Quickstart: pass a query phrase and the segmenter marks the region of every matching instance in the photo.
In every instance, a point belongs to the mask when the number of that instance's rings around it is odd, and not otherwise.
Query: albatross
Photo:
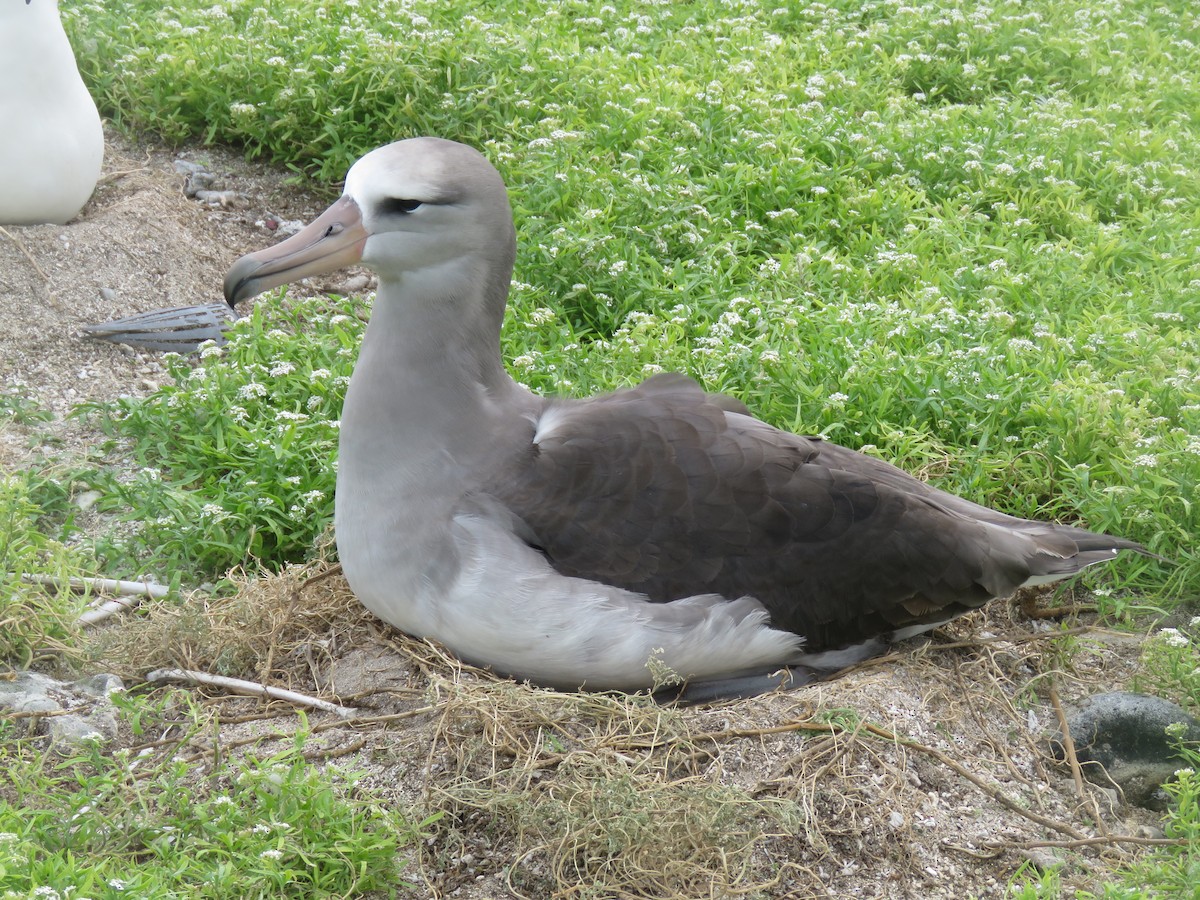
[[[104,147],[103,130],[98,111],[78,71],[74,54],[60,20],[57,0],[10,0],[0,5],[0,134],[0,224],[25,225],[47,223],[63,224],[77,215],[93,192],[101,172]]]
[[[657,375],[638,386],[584,399],[537,396],[506,374],[499,341],[516,251],[514,221],[504,182],[482,154],[458,142],[426,137],[398,141],[370,152],[350,168],[342,197],[307,227],[276,246],[243,256],[229,271],[223,287],[230,305],[303,277],[361,262],[378,274],[379,289],[343,405],[335,504],[336,542],[345,577],[361,603],[404,632],[438,641],[464,660],[544,687],[633,691],[652,688],[665,672],[698,686],[704,697],[741,696],[824,676],[1025,586],[1051,583],[1140,545],[1083,529],[1011,517],[934,488],[890,464],[817,438],[785,432],[755,418],[743,404],[678,374]]]

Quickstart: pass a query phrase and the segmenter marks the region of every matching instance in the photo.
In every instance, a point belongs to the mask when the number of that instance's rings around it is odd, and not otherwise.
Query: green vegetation
[[[742,398],[775,425],[812,431],[934,474],[945,488],[1020,515],[1070,519],[1137,538],[1178,563],[1170,569],[1131,559],[1118,566],[1118,587],[1150,590],[1163,603],[1200,585],[1200,512],[1193,500],[1200,477],[1200,260],[1197,256],[1200,81],[1192,64],[1198,16],[1187,4],[844,2],[801,6],[700,4],[494,3],[467,11],[442,3],[383,5],[80,3],[67,11],[86,77],[113,120],[173,137],[234,142],[330,186],[365,151],[392,138],[428,133],[475,142],[497,163],[511,188],[522,246],[505,344],[515,375],[537,389],[582,394],[638,380],[660,368],[681,369]],[[308,546],[312,516],[287,535],[278,512],[250,541],[230,535],[225,556],[201,561],[217,569],[251,555],[270,560]],[[240,513],[231,484],[193,502]],[[172,484],[212,485],[189,461],[164,476]],[[304,367],[285,341],[261,365]],[[282,411],[311,415],[289,388]],[[330,490],[305,476],[304,492]]]
[[[13,779],[0,794],[0,889],[5,897],[71,898],[80,897],[212,898],[349,897],[373,890],[392,892],[402,884],[396,850],[419,836],[417,831],[393,811],[354,796],[353,781],[338,772],[320,772],[302,754],[307,735],[301,730],[292,746],[270,758],[218,763],[201,777],[198,768],[178,759],[160,759],[121,752],[114,757],[94,750],[64,758],[38,752],[18,741],[0,742],[0,763]],[[151,715],[136,719],[149,725]]]
[[[1023,516],[1063,519],[1141,540],[1174,564],[1131,558],[1086,576],[1110,616],[1139,604],[1168,608],[1200,591],[1200,195],[1200,8],[1182,0],[996,0],[832,0],[822,3],[615,0],[347,3],[94,0],[64,5],[64,22],[103,114],[118,126],[182,139],[235,144],[329,190],[359,155],[390,139],[430,133],[476,144],[496,163],[510,187],[521,242],[504,347],[514,375],[538,391],[586,395],[675,368],[742,399],[767,421],[876,453],[969,498]],[[78,598],[29,589],[14,574],[175,574],[194,584],[237,565],[305,560],[330,522],[338,407],[369,303],[363,297],[324,302],[264,298],[226,347],[170,364],[174,381],[146,399],[88,407],[139,470],[33,471],[0,479],[0,658],[19,666],[70,634]],[[291,756],[215,771],[201,783],[168,759],[143,778],[122,760],[44,760],[4,734],[0,766],[16,786],[0,796],[0,892],[108,896],[116,880],[155,896],[316,896],[382,888],[394,882],[394,840],[381,835],[379,805]],[[1200,786],[1184,773],[1167,827],[1189,843],[1157,851],[1103,896],[1151,897],[1195,890]],[[1145,685],[1197,708],[1194,652],[1163,637],[1145,649]],[[129,519],[95,547],[71,546],[70,486],[100,491],[97,508]],[[33,426],[47,417],[16,394],[0,394],[0,425]],[[1021,896],[1060,897],[1054,874],[1016,888]],[[67,824],[84,803],[95,809],[84,825]],[[251,822],[288,823],[289,831],[258,832]],[[288,791],[265,788],[266,771],[277,772]],[[298,866],[298,858],[355,864]],[[555,814],[577,815],[568,795]]]
[[[1200,656],[1200,616],[1194,616],[1186,626],[1179,628],[1166,627],[1159,630],[1145,642],[1142,649],[1141,670],[1135,684],[1139,690],[1174,700],[1195,714],[1200,713],[1200,665],[1196,664]]]
[[[31,472],[11,475],[0,472],[0,661],[27,666],[40,651],[60,644],[70,636],[70,618],[78,613],[78,599],[62,586],[56,589],[34,584],[22,578],[23,574],[54,576],[60,580],[79,571],[84,559],[46,532],[58,531],[48,521],[47,510],[59,506],[49,495],[62,493],[53,482]]]
[[[260,305],[223,346],[202,347],[198,367],[178,355],[167,359],[173,382],[143,401],[126,399],[109,404],[80,406],[80,414],[98,415],[104,428],[133,438],[132,452],[141,468],[132,474],[100,469],[78,475],[104,494],[100,508],[127,511],[130,527],[98,549],[113,562],[134,565],[139,558],[170,566],[168,570],[218,574],[251,559],[271,566],[304,558],[332,519],[338,418],[362,327],[350,303],[331,313],[327,305],[309,302],[290,307]]]

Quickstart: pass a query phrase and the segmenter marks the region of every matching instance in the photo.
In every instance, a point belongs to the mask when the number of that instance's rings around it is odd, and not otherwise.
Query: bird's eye
[[[393,198],[389,198],[382,201],[381,206],[382,213],[393,214],[406,215],[411,213],[422,205],[422,201],[411,199]]]

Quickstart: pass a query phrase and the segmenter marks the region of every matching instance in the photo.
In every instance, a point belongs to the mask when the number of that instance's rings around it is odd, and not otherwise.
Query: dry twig
[[[233,693],[249,696],[260,696],[318,709],[334,713],[345,718],[357,716],[357,710],[335,704],[329,701],[288,690],[239,679],[213,675],[192,670],[178,669],[159,669],[148,674],[146,679],[151,682],[170,681],[204,684],[221,688]]]
[[[23,574],[21,578],[24,582],[50,587],[67,587],[75,591],[93,591],[115,593],[120,597],[105,602],[81,614],[75,622],[80,627],[85,627],[101,621],[116,613],[134,608],[146,597],[158,599],[168,596],[170,590],[167,586],[156,584],[102,578],[74,577],[63,579],[37,574]]]

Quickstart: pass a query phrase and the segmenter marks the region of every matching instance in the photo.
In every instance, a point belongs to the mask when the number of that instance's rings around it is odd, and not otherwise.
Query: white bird
[[[764,424],[733,398],[708,393],[682,375],[660,375],[637,387],[583,400],[538,397],[510,379],[501,360],[499,337],[515,255],[515,230],[506,190],[498,173],[479,152],[452,141],[419,137],[376,149],[350,168],[343,196],[304,230],[275,247],[242,257],[227,274],[224,293],[231,304],[283,283],[361,261],[379,276],[379,291],[345,400],[341,426],[335,522],[339,556],[352,591],[376,615],[409,633],[438,640],[464,659],[538,684],[567,688],[641,690],[654,685],[656,668],[701,685],[699,697],[754,693],[778,683],[780,667],[794,667],[796,681],[852,663],[1024,586],[1056,581],[1138,544],[1070,527],[1013,518],[942,492],[877,459]]]
[[[90,197],[100,176],[104,147],[103,131],[98,111],[79,74],[74,54],[60,21],[57,0],[5,0],[0,5],[0,217],[0,224],[24,225],[46,223],[62,224],[76,216]]]

